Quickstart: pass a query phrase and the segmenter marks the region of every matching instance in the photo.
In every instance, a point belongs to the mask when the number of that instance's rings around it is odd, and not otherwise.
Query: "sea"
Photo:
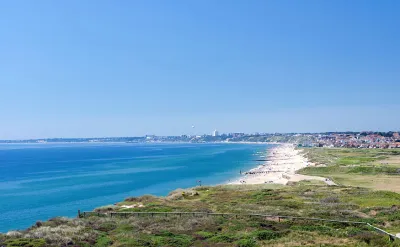
[[[238,179],[241,171],[245,171],[257,166],[260,162],[255,160],[262,158],[273,145],[263,144],[237,144],[225,143],[191,144],[183,143],[175,144],[157,143],[153,144],[115,143],[59,143],[55,144],[43,143],[33,144],[0,144],[0,233],[29,227],[39,220],[43,221],[57,216],[76,217],[78,210],[87,211],[100,206],[108,205],[121,201],[130,196],[138,196],[146,194],[165,196],[170,192],[178,188],[187,188],[202,185],[214,185],[226,183]]]

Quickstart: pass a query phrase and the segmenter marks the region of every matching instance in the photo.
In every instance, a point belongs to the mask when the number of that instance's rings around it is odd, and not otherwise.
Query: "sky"
[[[39,1],[6,0],[0,2],[0,139],[17,139],[63,137],[141,136],[146,134],[167,135],[195,134],[211,133],[215,128],[222,132],[320,132],[325,131],[400,130],[400,14],[400,1],[338,0],[273,1],[263,0],[197,0],[105,1],[101,0]]]

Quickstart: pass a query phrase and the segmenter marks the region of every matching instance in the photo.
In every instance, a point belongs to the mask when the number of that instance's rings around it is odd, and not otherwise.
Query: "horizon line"
[[[190,135],[186,134],[176,135],[164,135],[146,134],[148,135],[136,136],[116,136],[94,137],[53,137],[37,138],[15,139],[0,139],[0,141],[35,141],[40,140],[63,139],[106,139],[127,138],[143,138],[148,136],[163,137],[171,137],[194,136],[211,136],[210,134],[206,134]],[[335,131],[313,132],[255,132],[249,133],[241,132],[237,132],[221,133],[219,136],[231,134],[236,133],[247,135],[261,135],[292,134],[314,134],[337,133],[371,133],[369,132],[376,133],[400,133],[400,130],[396,131],[391,130],[389,131],[378,131],[366,130],[364,131]]]

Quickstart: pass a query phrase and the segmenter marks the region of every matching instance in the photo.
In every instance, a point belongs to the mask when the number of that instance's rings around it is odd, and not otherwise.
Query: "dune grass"
[[[336,182],[343,185],[364,187],[379,190],[388,190],[396,192],[400,192],[400,160],[400,150],[382,149],[365,149],[321,148],[305,148],[301,151],[308,157],[310,161],[323,166],[312,167],[308,167],[298,172],[305,175],[310,175],[330,177]]]
[[[165,215],[132,217],[101,217],[95,215],[85,218],[68,219],[64,218],[57,218],[44,222],[39,222],[27,230],[0,236],[0,246],[103,246],[223,246],[369,246],[400,246],[400,242],[389,242],[388,237],[375,232],[364,225],[358,225],[300,220],[278,220],[273,217],[248,217],[192,216]],[[396,205],[400,205],[399,195],[393,192],[375,191],[363,188],[337,186],[330,187],[309,182],[300,182],[289,186],[259,185],[252,186],[242,185],[207,187],[199,187],[187,190],[176,190],[166,197],[145,196],[129,198],[111,207],[97,208],[98,212],[121,211],[166,211],[238,213],[255,213],[338,219],[369,222],[390,231],[400,232],[400,210]],[[122,205],[143,205],[135,208],[123,208]]]

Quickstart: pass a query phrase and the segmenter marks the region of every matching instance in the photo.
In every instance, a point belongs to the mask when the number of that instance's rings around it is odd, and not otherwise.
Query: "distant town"
[[[0,143],[83,143],[87,142],[92,143],[117,142],[134,143],[152,143],[175,142],[205,143],[214,142],[246,142],[263,143],[267,142],[286,143],[293,143],[299,146],[306,147],[332,147],[355,148],[400,148],[400,136],[399,132],[375,132],[371,131],[353,132],[336,132],[314,133],[220,133],[216,130],[209,134],[197,135],[163,136],[149,135],[138,137],[115,137],[93,138],[55,138],[41,139],[19,140],[0,140]]]

